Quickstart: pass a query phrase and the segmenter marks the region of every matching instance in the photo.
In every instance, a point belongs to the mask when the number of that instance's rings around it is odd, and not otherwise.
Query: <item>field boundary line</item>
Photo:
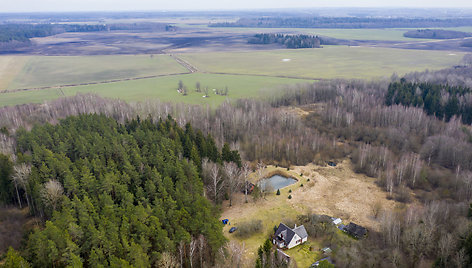
[[[30,88],[25,88],[8,90],[4,90],[0,91],[1,94],[14,93],[14,92],[27,91],[39,90],[52,89],[58,89],[70,87],[82,86],[93,85],[104,84],[121,82],[128,81],[147,79],[169,76],[174,76],[181,75],[190,74],[190,72],[183,72],[185,73],[164,74],[139,77],[130,78],[116,79],[103,81],[93,82],[89,82],[74,84],[67,84],[63,85],[49,86]]]

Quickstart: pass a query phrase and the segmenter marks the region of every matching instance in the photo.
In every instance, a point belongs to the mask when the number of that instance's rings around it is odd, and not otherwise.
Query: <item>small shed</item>
[[[330,218],[332,219],[332,223],[335,225],[338,225],[342,223],[342,220],[339,218]]]
[[[329,255],[330,253],[331,255],[332,250],[328,247],[326,247],[320,250],[324,253],[323,254]]]
[[[366,228],[351,222],[350,224],[344,227],[344,231],[349,234],[358,239],[365,237],[367,233],[367,229]]]

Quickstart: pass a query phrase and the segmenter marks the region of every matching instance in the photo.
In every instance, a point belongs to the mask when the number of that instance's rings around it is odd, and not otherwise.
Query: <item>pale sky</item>
[[[397,0],[393,1],[387,0],[300,0],[0,0],[0,12],[19,12],[42,11],[126,11],[139,10],[143,11],[164,10],[222,10],[245,9],[264,9],[287,8],[297,8],[304,7],[308,8],[325,7],[420,7],[424,8],[431,7],[472,8],[472,0]]]

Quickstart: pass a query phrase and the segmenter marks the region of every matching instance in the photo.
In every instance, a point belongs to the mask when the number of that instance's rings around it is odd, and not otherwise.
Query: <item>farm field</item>
[[[353,40],[365,40],[388,41],[411,41],[411,38],[407,38],[403,36],[403,33],[411,29],[337,29],[315,28],[266,28],[222,27],[221,28],[215,27],[211,27],[211,29],[240,32],[261,33],[278,33],[282,32],[289,33],[296,33],[305,34],[326,36],[338,39]],[[429,40],[431,39],[416,39],[419,41]]]
[[[407,41],[411,42],[413,40],[420,41],[435,40],[433,39],[417,39],[404,37],[403,33],[417,28],[396,28],[374,29],[344,29],[322,28],[262,28],[228,27],[207,27],[207,25],[185,25],[187,26],[179,25],[182,27],[197,27],[214,29],[222,31],[246,32],[251,33],[298,33],[305,34],[326,36],[338,39],[353,40],[360,40],[367,41],[365,40],[382,41]],[[472,27],[468,27],[442,27],[430,28],[433,29],[439,29],[472,32]]]
[[[307,80],[283,78],[271,78],[255,76],[241,75],[223,75],[213,74],[193,73],[191,74],[166,76],[154,78],[99,84],[80,86],[22,91],[18,91],[6,93],[0,93],[0,106],[12,105],[30,103],[41,103],[47,100],[52,100],[64,96],[72,96],[78,93],[95,93],[103,97],[118,98],[128,101],[142,101],[152,99],[158,99],[165,102],[183,102],[187,103],[209,105],[214,108],[227,99],[252,98],[260,96],[260,91],[267,88],[276,89],[282,85],[287,84],[307,83],[313,81]],[[199,80],[202,88],[209,87],[210,98],[203,98],[204,93],[199,93],[195,92],[195,85]],[[188,96],[182,96],[177,90],[179,79],[189,88],[189,92]],[[213,93],[213,89],[223,89],[228,86],[228,96],[220,96]]]
[[[0,90],[5,90],[8,86],[20,71],[21,71],[25,64],[30,58],[29,56],[0,56]]]
[[[239,194],[233,202],[233,206],[229,207],[227,201],[223,205],[222,219],[229,219],[231,225],[224,227],[224,232],[228,239],[232,239],[245,244],[246,255],[251,258],[255,257],[258,248],[273,231],[273,227],[286,219],[295,220],[297,215],[308,213],[325,214],[330,216],[339,217],[347,224],[351,221],[371,229],[378,230],[380,225],[372,216],[372,209],[375,203],[381,203],[383,209],[395,209],[396,201],[387,200],[387,194],[374,183],[374,179],[353,172],[350,161],[346,160],[334,167],[323,167],[311,164],[307,166],[297,166],[289,171],[278,169],[284,173],[288,173],[292,177],[298,179],[296,183],[280,190],[282,195],[271,194],[255,202],[251,198],[248,203],[244,203],[244,194]],[[239,222],[249,221],[250,220],[262,220],[263,230],[258,234],[254,235],[247,239],[240,239],[228,233],[229,227],[238,226]],[[290,250],[298,253],[293,256],[297,262],[303,263],[314,262],[314,254],[301,254],[297,247]],[[270,166],[266,169],[266,173],[273,173],[277,168]],[[310,244],[318,248],[322,246],[307,238]],[[287,198],[290,193],[293,199]],[[254,176],[252,182],[257,182]],[[364,195],[367,190],[370,195]],[[303,177],[299,176],[303,172]]]
[[[459,52],[451,53],[443,51],[407,50],[383,48],[327,46],[319,49],[276,50],[251,52],[225,52],[185,54],[179,56],[201,71],[224,73],[255,74],[259,75],[290,76],[315,79],[326,78],[347,78],[370,79],[385,77],[390,77],[394,72],[400,75],[408,72],[439,69],[449,67],[459,63],[464,54]]]
[[[17,57],[13,56],[0,57],[0,65],[7,69],[13,69],[17,71],[6,73],[0,71],[0,80],[3,86],[0,90],[10,89],[15,89],[32,88],[70,84],[76,84],[137,77],[157,75],[163,75],[189,72],[171,57],[167,55],[155,55],[151,57],[150,55],[114,55],[112,56],[33,56],[25,58],[21,56]],[[8,57],[14,57],[13,61],[7,61]]]

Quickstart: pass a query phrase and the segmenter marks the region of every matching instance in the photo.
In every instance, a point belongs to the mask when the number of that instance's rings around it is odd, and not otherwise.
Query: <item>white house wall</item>
[[[292,239],[288,245],[287,246],[288,249],[292,248],[297,245],[300,245],[295,242],[301,239],[296,233],[292,238]],[[305,240],[306,242],[306,237]]]

